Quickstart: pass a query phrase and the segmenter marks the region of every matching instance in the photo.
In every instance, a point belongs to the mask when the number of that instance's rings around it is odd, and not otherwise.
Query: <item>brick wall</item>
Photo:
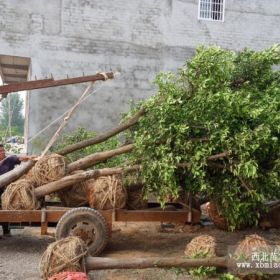
[[[186,59],[193,55],[195,47],[200,44],[217,44],[223,47],[237,50],[246,47],[262,49],[280,42],[280,0],[267,1],[259,0],[226,0],[225,22],[198,21],[197,17],[198,11],[198,0],[120,0],[116,1],[78,0],[1,0],[0,5],[0,54],[14,55],[31,57],[32,65],[32,77],[43,78],[52,74],[56,78],[94,73],[98,71],[117,71],[121,73],[118,79],[97,85],[98,91],[89,97],[72,119],[67,129],[72,130],[81,125],[94,130],[101,131],[109,128],[118,123],[121,113],[129,108],[128,101],[146,98],[155,92],[151,82],[158,71],[174,70],[182,65]],[[29,128],[28,137],[32,137],[39,131],[66,111],[80,95],[86,85],[81,85],[33,91],[30,94],[29,111]],[[39,146],[48,139],[56,126],[54,125],[37,139],[32,148]]]

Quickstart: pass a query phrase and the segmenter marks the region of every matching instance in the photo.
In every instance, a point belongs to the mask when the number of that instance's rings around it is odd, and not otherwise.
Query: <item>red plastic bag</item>
[[[50,278],[47,280],[90,280],[86,274],[82,272],[62,272],[55,275],[54,275]]]

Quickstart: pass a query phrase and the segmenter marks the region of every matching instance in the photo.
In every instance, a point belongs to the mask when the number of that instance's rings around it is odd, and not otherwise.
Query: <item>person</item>
[[[32,160],[36,157],[32,156],[15,156],[17,155],[6,156],[6,152],[3,144],[0,144],[0,175],[2,175],[14,169],[16,165],[22,164],[20,163],[23,161]],[[3,235],[6,236],[10,236],[10,232],[9,225],[8,223],[1,223],[3,230]],[[5,189],[5,186],[4,188],[0,188],[0,196],[1,196]]]

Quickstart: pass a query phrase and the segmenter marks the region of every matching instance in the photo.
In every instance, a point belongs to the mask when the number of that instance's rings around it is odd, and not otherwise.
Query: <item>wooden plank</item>
[[[7,77],[18,78],[27,79],[27,73],[25,74],[9,74],[5,73],[4,76]]]
[[[155,221],[164,222],[175,222],[184,223],[188,221],[188,219],[189,211],[185,210],[169,211],[160,210],[162,211],[148,210],[117,210],[116,213],[116,221],[137,222],[143,221],[148,222],[157,222]],[[198,223],[200,220],[200,212],[198,211],[194,211],[192,212],[193,218],[192,223]]]
[[[162,210],[158,211],[154,210],[128,210],[120,209],[115,211],[115,221],[130,222],[172,222],[177,222],[184,223],[188,221],[188,216],[189,212],[187,210],[167,211]],[[61,217],[68,209],[56,210],[51,210],[47,209],[45,210],[0,210],[0,222],[9,222],[13,223],[28,222],[42,222],[42,212],[44,211],[46,216],[46,222],[50,223],[54,223],[58,222]],[[111,224],[114,211],[112,210],[102,210],[98,212],[100,212],[109,224]],[[200,212],[194,210],[192,211],[193,219],[192,223],[198,223],[200,220]]]
[[[24,222],[41,222],[42,211],[40,210],[0,210],[0,222],[9,222],[13,223],[13,222],[17,223]],[[46,218],[48,222],[57,222],[60,218],[65,212],[65,210],[57,211],[59,210],[51,211],[53,210],[50,210],[46,211]]]
[[[235,263],[226,257],[221,257],[189,259],[185,256],[181,257],[162,257],[126,258],[117,258],[91,257],[87,256],[86,259],[86,267],[87,271],[94,270],[117,269],[133,269],[156,268],[172,268],[176,267],[183,268],[202,267],[200,266],[208,267],[212,267],[212,266],[224,268],[231,267],[236,267]]]
[[[53,222],[54,223],[58,222],[62,215],[70,209],[71,208],[66,208],[58,209],[59,207],[58,206],[56,210],[48,210],[50,209],[42,210],[0,210],[0,223],[3,222],[17,223],[26,222],[41,222],[42,220],[42,212],[45,212],[46,218],[47,219],[43,222],[45,223],[49,223]],[[111,223],[112,219],[112,211],[110,210],[99,211],[108,222],[109,223]]]
[[[1,63],[2,68],[6,68],[20,70],[27,70],[29,69],[29,65],[25,65],[9,64]]]
[[[28,81],[20,83],[1,86],[0,87],[0,94],[4,94],[12,92],[16,92],[26,90],[30,90],[44,88],[60,86],[72,84],[75,84],[87,82],[94,82],[100,80],[105,80],[104,74],[103,74],[99,73],[95,75],[93,75],[85,76],[72,78],[62,79],[61,80],[47,79],[31,81]],[[111,72],[105,74],[108,78],[109,79],[113,79],[115,75]]]

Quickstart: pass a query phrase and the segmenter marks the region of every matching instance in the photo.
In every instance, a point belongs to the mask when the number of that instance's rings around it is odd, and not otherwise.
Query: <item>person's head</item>
[[[3,144],[0,144],[0,161],[4,159],[6,157],[5,153],[5,149]]]

